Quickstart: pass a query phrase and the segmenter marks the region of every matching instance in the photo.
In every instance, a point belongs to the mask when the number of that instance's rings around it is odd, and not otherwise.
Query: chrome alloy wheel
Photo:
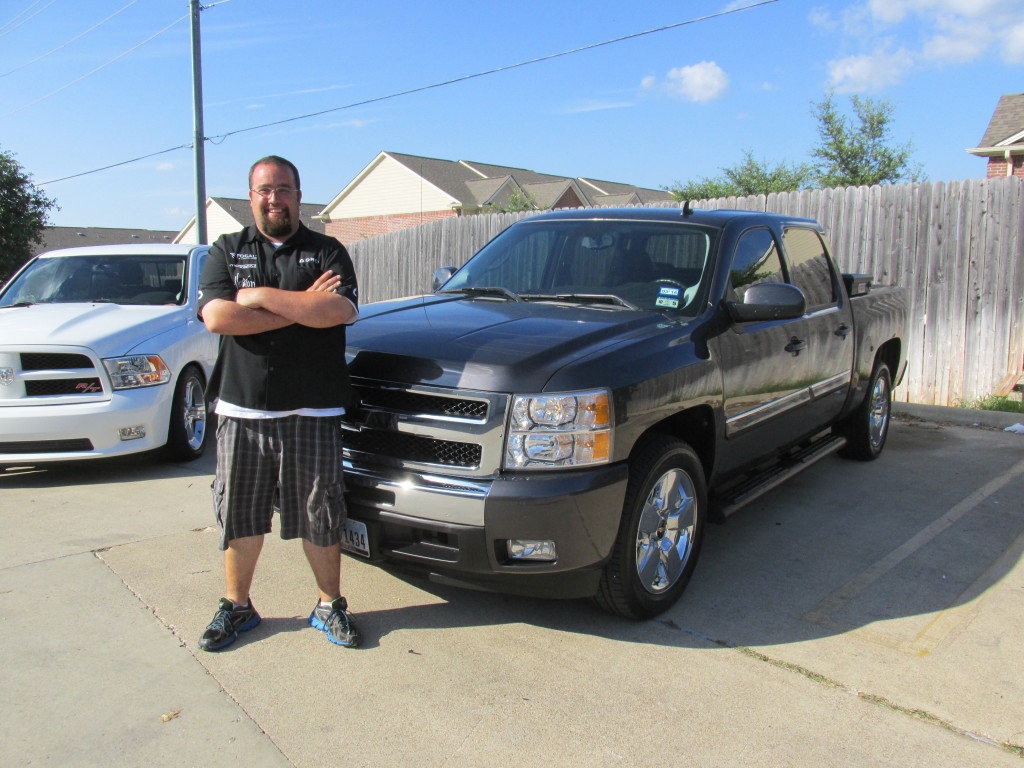
[[[871,394],[869,418],[869,439],[872,447],[878,450],[884,442],[888,426],[891,404],[891,396],[888,376],[878,375],[875,379]]]
[[[189,446],[193,450],[198,450],[204,443],[207,418],[207,413],[205,397],[205,390],[202,383],[197,377],[193,376],[187,381],[183,394],[183,408],[182,415],[184,423],[184,433]]]
[[[681,576],[693,550],[697,511],[696,494],[692,478],[683,470],[675,468],[666,472],[653,484],[640,516],[636,534],[636,568],[640,583],[648,593],[658,594],[672,587]]]

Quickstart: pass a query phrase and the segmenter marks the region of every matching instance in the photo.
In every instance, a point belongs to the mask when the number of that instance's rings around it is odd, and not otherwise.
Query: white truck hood
[[[145,349],[146,342],[159,334],[186,323],[194,308],[178,306],[121,305],[110,303],[62,303],[7,307],[0,307],[0,346],[17,345],[64,345],[90,348],[101,358],[137,352],[146,354],[154,351]]]

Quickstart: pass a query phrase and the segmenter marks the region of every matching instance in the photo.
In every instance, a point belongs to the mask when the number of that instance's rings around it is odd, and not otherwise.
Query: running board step
[[[847,443],[845,437],[827,433],[781,458],[779,462],[736,485],[729,488],[715,499],[716,512],[723,518],[730,516],[744,506],[780,484],[787,479],[840,449]]]

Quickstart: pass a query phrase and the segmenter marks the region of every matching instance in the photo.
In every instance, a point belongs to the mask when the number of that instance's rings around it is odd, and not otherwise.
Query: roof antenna
[[[690,200],[686,200],[683,205],[682,212],[682,216],[688,216],[693,213],[693,209],[690,204]]]

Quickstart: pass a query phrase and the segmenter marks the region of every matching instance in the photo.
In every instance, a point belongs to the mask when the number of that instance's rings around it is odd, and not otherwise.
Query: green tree
[[[509,194],[504,203],[498,203],[488,206],[488,212],[495,213],[503,213],[529,211],[538,209],[536,197],[531,193],[523,191],[519,189],[514,189]]]
[[[690,200],[711,199],[720,197],[743,196],[791,191],[808,187],[813,179],[813,168],[809,165],[780,163],[772,167],[765,161],[755,159],[751,150],[745,150],[742,162],[734,166],[722,168],[722,175],[717,177],[706,177],[694,182],[683,184],[677,183],[667,190],[678,201]]]
[[[50,210],[56,207],[56,201],[45,196],[31,181],[30,175],[26,173],[10,152],[0,150],[0,279],[12,273],[35,254],[33,245],[40,243]]]
[[[922,176],[920,166],[911,167],[912,143],[892,144],[890,135],[894,106],[888,101],[878,101],[851,95],[854,117],[845,117],[838,112],[831,91],[822,102],[813,104],[812,114],[817,118],[820,142],[810,153],[815,160],[816,185],[823,187],[867,186],[904,181],[918,181]]]

